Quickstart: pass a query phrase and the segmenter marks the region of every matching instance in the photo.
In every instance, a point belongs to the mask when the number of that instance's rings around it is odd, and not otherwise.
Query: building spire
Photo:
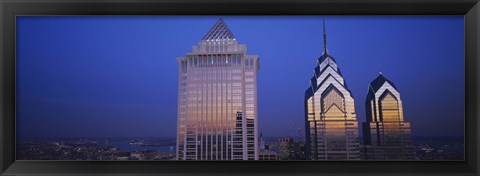
[[[326,31],[325,22],[325,18],[323,18],[323,35],[324,49],[324,53],[327,54],[327,49],[326,44],[327,46]]]

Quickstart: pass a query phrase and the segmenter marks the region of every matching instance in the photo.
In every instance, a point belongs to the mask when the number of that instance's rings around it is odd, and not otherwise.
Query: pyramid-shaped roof
[[[319,64],[320,63],[321,63],[328,58],[329,58],[334,62],[336,63],[336,60],[330,55],[325,52],[321,55],[323,56],[321,56],[317,59]]]
[[[393,88],[397,89],[393,82],[390,81],[390,80],[383,76],[383,74],[379,74],[379,76],[374,80],[370,83],[370,85],[375,93],[385,82],[388,82]]]
[[[385,82],[388,82],[394,89],[398,91],[398,90],[393,82],[392,82],[380,73],[370,84],[368,90],[367,96],[366,99],[365,104],[368,105],[372,102],[371,101],[375,99],[375,95],[378,90],[382,87]],[[367,117],[367,121],[371,121],[371,117]],[[386,91],[390,92],[389,91],[388,88]]]
[[[235,39],[234,35],[231,32],[225,23],[222,18],[219,18],[215,24],[203,38],[202,40],[230,40]]]

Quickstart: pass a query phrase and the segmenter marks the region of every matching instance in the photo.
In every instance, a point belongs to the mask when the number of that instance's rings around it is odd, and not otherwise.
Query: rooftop
[[[225,23],[222,18],[221,18],[217,20],[217,21],[214,25],[209,31],[202,39],[203,40],[212,41],[231,40],[235,40],[235,38],[233,34],[231,32],[228,27]]]

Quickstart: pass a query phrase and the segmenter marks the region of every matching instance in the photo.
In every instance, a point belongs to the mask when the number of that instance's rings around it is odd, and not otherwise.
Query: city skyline
[[[87,26],[93,24],[101,25],[99,29],[106,30],[111,28],[107,25],[103,26],[99,23],[105,20],[117,26],[122,24],[103,17],[99,19],[77,18],[73,21],[81,20],[79,24],[69,22],[69,18],[63,18],[58,19],[50,17],[19,19],[18,46],[19,44],[18,63],[18,97],[18,132],[19,136],[30,137],[35,135],[46,136],[51,136],[58,133],[62,130],[73,136],[83,134],[90,137],[93,133],[86,132],[72,125],[76,123],[81,127],[88,129],[92,129],[97,134],[109,136],[121,136],[120,129],[127,129],[131,130],[132,126],[138,126],[143,123],[134,122],[135,119],[140,119],[145,125],[144,132],[133,129],[133,136],[140,136],[153,133],[160,134],[168,134],[172,127],[166,126],[164,131],[159,131],[151,126],[152,122],[157,122],[154,115],[163,114],[171,114],[171,110],[155,108],[159,105],[163,104],[173,110],[174,116],[164,118],[165,122],[171,123],[168,119],[173,118],[176,122],[176,108],[166,102],[152,99],[164,96],[156,95],[149,98],[144,94],[137,92],[145,88],[147,93],[155,90],[152,89],[158,88],[158,84],[151,83],[151,80],[156,80],[156,73],[170,74],[175,75],[175,72],[164,73],[165,69],[155,73],[154,68],[143,64],[149,64],[141,59],[132,59],[136,52],[130,53],[129,57],[115,56],[123,59],[117,60],[113,59],[87,60],[72,59],[70,62],[59,59],[62,54],[64,58],[75,58],[78,56],[71,56],[68,51],[74,51],[74,53],[89,51],[94,56],[101,56],[109,58],[108,51],[117,53],[119,49],[127,50],[132,48],[137,41],[132,38],[128,38],[120,45],[114,45],[109,48],[95,49],[96,44],[92,42],[92,46],[88,46],[82,50],[78,49],[76,43],[69,43],[59,38],[53,38],[53,42],[48,42],[44,48],[45,50],[29,48],[39,44],[42,40],[25,43],[29,38],[24,36],[41,38],[43,36],[34,36],[35,32],[25,30],[22,26],[37,25],[41,24],[40,31],[46,32],[54,30],[59,26],[64,25],[62,29],[68,28],[72,26],[84,25],[85,30],[80,31],[90,33],[94,36],[98,35],[95,27]],[[423,95],[437,101],[446,99],[447,105],[451,102],[456,110],[460,109],[463,110],[463,93],[459,96],[458,90],[463,91],[463,29],[462,32],[462,38],[458,39],[449,35],[450,39],[440,40],[443,41],[431,48],[427,47],[419,48],[415,46],[423,44],[424,40],[413,40],[412,37],[422,38],[435,40],[442,34],[458,34],[454,32],[450,32],[445,29],[439,28],[438,34],[434,32],[428,33],[421,33],[429,30],[428,25],[420,23],[429,22],[430,25],[436,27],[444,25],[438,17],[434,18],[418,17],[421,19],[417,19],[410,17],[392,17],[393,20],[388,20],[371,17],[364,17],[363,21],[368,21],[370,25],[380,23],[379,21],[392,25],[388,27],[380,26],[386,28],[381,32],[389,31],[386,29],[397,27],[392,21],[405,23],[399,27],[405,27],[403,32],[397,31],[396,32],[409,34],[410,38],[400,40],[395,36],[391,36],[383,33],[382,37],[390,37],[396,39],[398,48],[380,48],[376,50],[370,47],[369,52],[359,52],[354,47],[343,47],[339,41],[345,40],[352,33],[346,32],[345,25],[349,26],[346,21],[352,21],[345,17],[327,17],[326,19],[329,25],[329,37],[338,39],[329,42],[329,49],[334,51],[338,63],[342,68],[342,72],[346,80],[348,80],[348,85],[352,87],[353,96],[357,101],[362,100],[365,95],[365,88],[369,81],[365,82],[375,76],[368,77],[364,75],[376,75],[379,71],[391,78],[398,81],[399,88],[402,92],[402,96],[405,103],[405,111],[407,118],[415,124],[412,134],[415,135],[415,130],[418,130],[419,135],[430,135],[434,134],[452,136],[458,136],[463,134],[463,116],[459,119],[449,119],[453,117],[458,116],[457,112],[446,112],[446,117],[450,114],[449,118],[441,116],[431,117],[424,119],[419,117],[426,117],[424,114],[429,112],[422,111],[414,108],[426,100],[415,97]],[[287,136],[292,134],[292,129],[295,137],[297,127],[304,128],[303,105],[302,101],[298,102],[297,99],[303,99],[303,92],[306,85],[305,81],[312,75],[310,67],[310,72],[299,69],[305,65],[311,67],[314,64],[311,58],[318,58],[321,54],[322,46],[321,33],[321,22],[321,18],[312,17],[298,18],[290,17],[283,19],[277,17],[273,18],[272,26],[266,26],[266,17],[263,17],[258,20],[254,18],[228,17],[224,17],[228,24],[235,27],[236,35],[240,35],[241,41],[249,44],[249,53],[262,55],[262,71],[259,75],[259,132],[263,132],[264,136]],[[266,53],[262,51],[267,43],[256,41],[249,34],[253,31],[244,26],[249,21],[261,28],[275,29],[286,24],[302,24],[308,27],[316,28],[315,30],[290,27],[285,30],[270,30],[271,35],[275,37],[282,37],[283,43],[274,42],[269,44],[270,51],[283,52],[283,56],[275,57],[270,57],[273,53]],[[372,31],[371,35],[354,37],[342,44],[349,46],[349,42],[356,44],[359,44],[362,39],[367,43],[388,44],[388,42],[374,36]],[[79,83],[96,83],[101,89],[95,88],[88,85],[81,85],[79,89],[75,79],[69,81],[68,74],[61,76],[55,75],[63,71],[67,73],[74,74],[73,78],[78,78],[82,76],[88,78],[84,80],[80,79]],[[427,92],[421,90],[427,90],[429,84],[438,91],[453,92],[442,99],[434,97]],[[358,122],[365,122],[365,113],[363,103],[356,102],[355,106]],[[199,37],[195,36],[196,37],[188,37],[188,42],[183,41],[169,40],[177,47],[181,46],[188,49],[190,43],[193,45],[194,41],[198,41]],[[169,78],[164,84],[160,84],[162,90],[169,90],[166,92],[176,92],[176,87],[163,87],[167,82],[176,84],[176,77]],[[345,54],[351,51],[354,53],[360,53],[355,57],[364,59],[373,58],[371,63],[363,63]],[[453,125],[450,129],[435,129],[435,127],[427,126],[425,120],[436,120],[432,118],[438,118],[438,128],[444,128]],[[216,17],[210,17],[200,18],[196,17],[197,20],[210,26],[216,20]],[[282,35],[273,35],[277,33],[289,32],[301,30],[311,31],[305,34],[297,32],[295,37]],[[198,31],[194,30],[181,33],[187,35],[190,31],[192,36],[200,33],[200,37],[206,32],[203,27],[198,27]],[[413,26],[423,30],[420,32],[414,30],[408,31],[408,23],[406,19],[417,22]],[[45,86],[34,80],[34,78],[40,78],[48,83],[57,83],[53,88]],[[131,34],[140,35],[135,33],[136,28],[127,25],[122,34]],[[423,57],[429,54],[425,50],[429,51],[434,50],[442,54],[440,56],[436,55],[435,60],[430,57]],[[123,112],[120,107],[126,108],[126,115],[118,114],[109,114],[104,111],[117,110]],[[455,28],[447,28],[450,29],[458,29],[459,19],[452,17],[444,17],[448,20],[453,21]],[[169,59],[165,57],[160,58],[151,58],[161,60],[153,62],[157,68],[162,68],[157,64],[162,64]],[[86,42],[96,41],[88,37],[87,40],[68,35],[67,39],[73,39]],[[119,97],[114,96],[128,91],[133,89],[137,94],[131,93],[123,94],[128,100],[123,100]],[[100,39],[100,44],[104,43],[109,40],[114,40],[114,34]],[[444,80],[461,86],[455,87],[441,86]],[[397,55],[418,58],[414,59],[410,58],[400,59],[393,55],[384,53],[389,51]],[[123,78],[130,78],[129,81],[140,78],[151,79],[149,80],[134,81],[131,83],[125,83]],[[407,79],[399,75],[418,78],[430,77],[430,79],[423,79],[423,81]],[[174,20],[166,21],[174,24],[189,20],[184,18],[176,17],[181,20]],[[372,68],[364,70],[357,68],[352,69],[352,65],[360,66],[367,65]],[[49,59],[44,58],[59,48],[66,49],[56,53]],[[289,45],[293,55],[287,50],[281,50],[281,45]],[[77,110],[83,113],[83,116],[73,114],[67,111]],[[432,61],[438,68],[423,68],[426,70],[421,70],[422,67],[428,67]],[[113,127],[108,127],[102,130],[101,123],[106,124],[113,124]],[[147,18],[144,23],[139,23],[144,26],[149,26],[146,22],[150,20],[156,21],[154,18]],[[134,73],[143,67],[147,68],[143,74]],[[286,65],[292,65],[292,71],[283,71]],[[435,102],[430,106],[438,108],[443,106],[438,102]],[[137,18],[128,18],[127,22],[135,24]],[[71,71],[67,71],[57,66],[70,66]],[[110,70],[117,71],[111,74],[102,72],[102,67],[106,71]],[[124,88],[115,89],[111,92],[104,92],[110,88],[114,88],[124,86]],[[54,108],[53,113],[45,111],[46,107]],[[308,57],[298,55],[302,51],[308,53]],[[90,68],[88,72],[77,68],[81,66],[85,68]],[[194,24],[190,19],[190,25],[193,24],[200,26],[205,26],[199,22]],[[283,92],[284,97],[275,97],[274,95]],[[149,88],[136,87],[136,86],[149,85],[153,88]],[[51,116],[45,117],[33,116],[36,114],[41,114]],[[362,23],[362,19],[357,19],[360,17],[351,17],[360,21],[355,24]],[[274,82],[281,82],[288,79],[288,83],[279,84]],[[58,36],[51,33],[47,33],[47,37]],[[29,86],[40,88],[36,90],[26,88]],[[61,119],[61,117],[68,117],[71,122]],[[156,27],[155,30],[151,29],[147,30],[149,33],[161,28]],[[174,56],[180,56],[182,52],[175,52]],[[46,22],[38,19],[49,19],[52,21]],[[413,72],[404,70],[409,68],[414,68]],[[442,72],[445,69],[450,69],[450,73]],[[176,129],[173,133],[165,136],[175,136]],[[363,46],[359,46],[359,48],[369,48],[369,45]],[[253,35],[261,39],[264,35]],[[152,52],[156,47],[148,46]],[[65,46],[61,47],[57,45],[63,42]],[[380,60],[377,66],[372,62]],[[51,62],[49,63],[39,63],[44,60]],[[311,38],[309,41],[304,41],[305,37]],[[393,63],[384,62],[381,58],[392,62]],[[51,129],[52,125],[61,129]],[[122,66],[126,68],[121,75]],[[301,47],[292,47],[296,44],[301,45]],[[160,25],[168,29],[169,25]],[[134,97],[140,94],[142,99]],[[99,66],[93,66],[88,64],[99,64]],[[30,75],[34,72],[40,76]],[[112,61],[118,61],[119,63],[112,64]],[[160,34],[163,38],[167,38],[164,34]],[[28,53],[22,53],[22,51],[31,51]],[[109,87],[109,82],[115,87]],[[282,112],[275,111],[282,108]],[[292,40],[297,37],[301,40]],[[92,104],[92,99],[95,103],[100,102],[97,104]],[[134,62],[141,62],[141,64],[135,64]],[[436,75],[438,73],[442,73],[442,76]],[[273,124],[270,122],[280,120]],[[140,53],[143,48],[138,48]],[[165,96],[168,101],[170,96]],[[192,38],[196,38],[196,40],[190,41]],[[115,116],[121,116],[115,120]],[[48,124],[42,124],[39,122],[45,122]],[[67,32],[62,35],[71,34]],[[94,122],[101,124],[90,124]],[[366,32],[363,29],[358,31]],[[412,38],[412,42],[407,40]],[[172,62],[167,65],[172,66]],[[297,74],[287,74],[289,73],[299,73]],[[270,89],[275,86],[275,90]],[[144,113],[139,111],[144,109]],[[289,125],[290,121],[294,125]],[[264,65],[263,57],[266,62]],[[104,95],[97,94],[102,92]],[[142,118],[140,115],[147,116]],[[57,48],[48,48],[55,46]],[[438,48],[444,48],[439,51]],[[362,57],[361,54],[367,54]],[[304,87],[299,90],[298,87]],[[33,105],[39,105],[37,108]],[[319,40],[313,39],[318,37]],[[80,61],[87,61],[87,63],[82,62]],[[29,73],[25,70],[32,71]],[[415,85],[418,89],[413,88]],[[441,61],[449,63],[441,63]],[[60,125],[64,122],[64,126]],[[172,123],[174,127],[176,123]],[[363,87],[363,90],[358,87]],[[119,107],[118,102],[121,102]],[[179,49],[183,51],[186,49]],[[74,90],[67,90],[69,88]]]

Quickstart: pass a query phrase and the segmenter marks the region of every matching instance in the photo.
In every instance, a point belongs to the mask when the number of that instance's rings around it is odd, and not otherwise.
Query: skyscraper
[[[370,83],[365,104],[367,121],[363,123],[363,138],[364,136],[363,158],[369,160],[374,160],[378,159],[383,160],[400,160],[413,159],[413,149],[410,137],[410,122],[404,122],[402,101],[398,90],[392,82],[386,78],[380,73],[378,77]]]
[[[310,81],[310,85],[305,94],[306,139],[307,139],[306,145],[307,155],[311,160],[355,160],[359,159],[359,151],[358,126],[354,106],[354,100],[350,91],[347,86],[334,58],[328,52],[326,45],[326,40],[325,21],[324,23],[324,46],[322,55],[317,61],[317,65],[314,70],[314,73]]]
[[[210,30],[193,49],[192,53],[187,53],[185,57],[177,57],[179,67],[178,100],[177,155],[178,160],[258,160],[257,125],[258,118],[257,107],[257,73],[259,69],[259,58],[255,55],[247,55],[245,45],[239,43],[221,18],[219,19]]]

